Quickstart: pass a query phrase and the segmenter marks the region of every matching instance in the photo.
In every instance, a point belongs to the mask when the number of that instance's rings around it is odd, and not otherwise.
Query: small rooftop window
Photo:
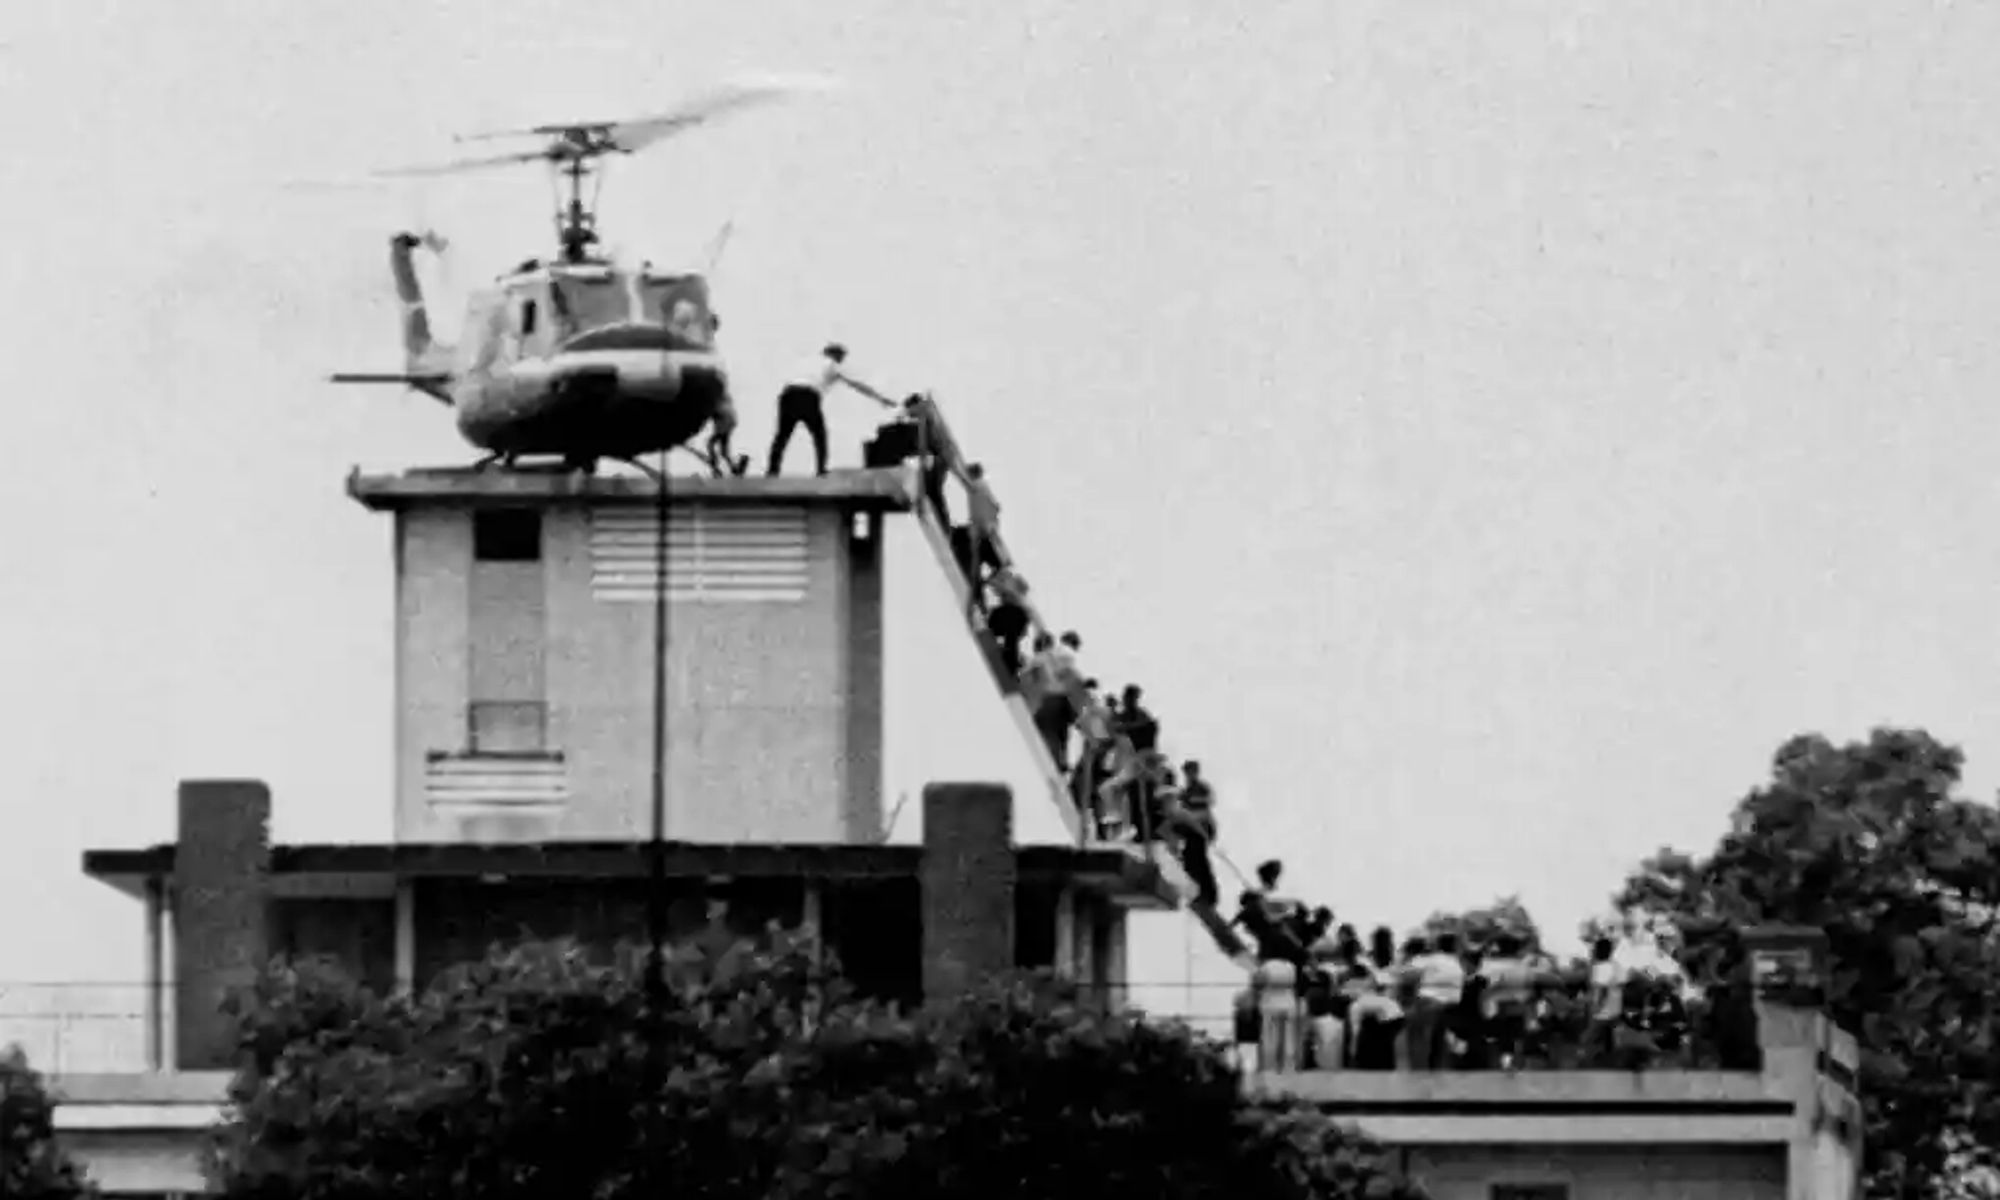
[[[493,509],[475,511],[473,515],[474,557],[476,561],[495,562],[537,562],[541,556],[541,524],[539,512],[526,509]]]

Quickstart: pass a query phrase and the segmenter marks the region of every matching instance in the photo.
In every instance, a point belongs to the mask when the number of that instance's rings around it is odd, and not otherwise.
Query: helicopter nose
[[[605,328],[582,333],[569,340],[563,348],[572,351],[648,351],[663,352],[676,348],[673,337],[669,331],[661,327],[638,325],[625,325]]]

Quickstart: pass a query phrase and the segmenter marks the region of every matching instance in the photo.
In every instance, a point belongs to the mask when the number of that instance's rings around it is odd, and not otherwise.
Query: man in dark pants
[[[826,346],[814,367],[783,389],[778,397],[778,423],[770,451],[767,473],[771,477],[779,474],[785,452],[794,431],[803,425],[813,442],[817,475],[824,476],[827,472],[828,445],[823,408],[824,395],[834,386],[843,384],[872,398],[886,408],[895,409],[895,403],[868,385],[845,374],[843,368],[847,353],[845,347],[837,343]]]
[[[952,529],[952,521],[943,486],[947,477],[963,467],[960,454],[937,409],[935,400],[925,394],[915,394],[905,400],[904,408],[910,419],[918,424],[920,431],[920,444],[924,446],[928,456],[922,465],[925,496],[937,515],[940,526],[947,530]]]

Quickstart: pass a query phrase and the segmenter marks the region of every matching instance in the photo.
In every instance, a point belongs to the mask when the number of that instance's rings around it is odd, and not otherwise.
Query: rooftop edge
[[[348,495],[372,511],[391,511],[417,504],[470,505],[531,502],[616,502],[657,498],[660,482],[645,475],[591,475],[555,469],[516,468],[418,467],[387,473],[365,473],[355,465],[345,480]],[[733,477],[677,476],[667,479],[668,496],[709,503],[788,504],[899,512],[913,510],[918,484],[914,466],[837,469],[824,476]]]

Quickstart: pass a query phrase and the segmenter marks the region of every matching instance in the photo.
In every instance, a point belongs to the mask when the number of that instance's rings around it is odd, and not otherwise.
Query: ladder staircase
[[[917,525],[944,575],[954,601],[985,666],[1071,839],[1078,845],[1112,845],[1157,868],[1221,951],[1246,968],[1255,959],[1250,948],[1224,915],[1196,897],[1194,885],[1172,852],[1157,843],[1142,848],[1129,843],[1099,843],[1087,814],[1080,810],[1066,774],[1058,767],[1036,725],[1030,700],[979,614],[966,569],[954,549],[952,534],[924,494],[920,459],[915,483]],[[989,540],[1000,562],[1016,570],[1015,559],[996,530]],[[1032,632],[1053,632],[1030,602],[1026,606]],[[951,474],[963,480],[963,462],[950,462]],[[1211,847],[1212,856],[1226,864],[1219,847]],[[943,427],[943,417],[932,404],[932,417]]]

